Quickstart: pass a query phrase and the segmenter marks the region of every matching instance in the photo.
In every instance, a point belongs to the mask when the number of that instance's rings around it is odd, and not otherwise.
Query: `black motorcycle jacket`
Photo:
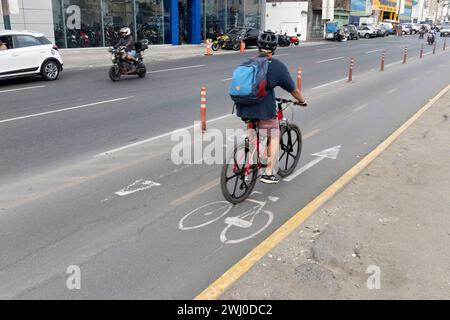
[[[118,43],[113,47],[116,48],[116,49],[122,46],[126,47],[126,51],[129,52],[132,50],[135,50],[135,43],[134,39],[132,35],[129,35],[124,38],[121,38]]]

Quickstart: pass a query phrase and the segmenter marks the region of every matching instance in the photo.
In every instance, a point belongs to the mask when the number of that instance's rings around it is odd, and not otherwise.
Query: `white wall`
[[[300,2],[284,2],[266,3],[265,28],[276,32],[286,32],[290,35],[301,34],[300,38],[302,41],[306,40],[307,28],[307,14],[302,15],[302,11],[307,12],[308,10],[308,1],[302,1]]]
[[[52,0],[16,0],[19,5],[20,14],[10,14],[11,26],[12,30],[29,30],[44,33],[50,41],[54,42],[53,12],[52,11]]]

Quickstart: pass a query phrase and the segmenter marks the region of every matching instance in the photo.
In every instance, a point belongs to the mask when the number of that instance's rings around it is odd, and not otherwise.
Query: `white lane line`
[[[372,50],[365,53],[368,54],[381,51],[385,49],[375,49],[377,50]]]
[[[346,78],[344,78],[330,82],[314,87],[311,89],[314,90],[319,89],[330,85],[338,83],[344,81],[348,80],[347,76]]]
[[[358,112],[367,107],[369,105],[367,104],[368,103],[364,104],[353,109],[354,112]]]
[[[329,48],[318,49],[315,51],[323,51],[336,49],[338,47],[333,47]]]
[[[387,67],[402,63],[404,63],[402,61],[399,61],[385,65],[385,67]]]
[[[204,67],[206,65],[195,65],[191,66],[181,67],[175,68],[165,69],[150,71],[147,72],[147,74],[158,73],[169,71],[173,71],[180,70],[196,68]]]
[[[433,53],[431,52],[426,52],[428,53],[424,53],[423,56],[428,55]]]
[[[399,88],[394,88],[390,90],[386,93],[388,94],[391,94],[399,90],[397,89]]]
[[[14,89],[4,90],[0,91],[0,95],[2,93],[14,92],[18,91],[29,90],[34,89],[47,87],[43,85],[39,86],[34,86],[22,88]]]
[[[224,82],[232,80],[232,78],[226,78],[224,79],[220,80],[223,82]]]
[[[410,81],[409,79],[409,82],[413,82],[418,80],[418,79],[416,76],[414,79],[413,77]]]
[[[161,184],[156,182],[151,181],[149,180],[139,179],[128,186],[114,193],[117,195],[121,196],[125,196],[137,192],[149,189],[156,186],[161,186]]]
[[[286,56],[290,55],[290,53],[285,53],[281,54],[276,54],[275,57]]]
[[[78,106],[61,109],[45,112],[18,117],[8,119],[0,120],[0,123],[9,122],[23,119],[41,116],[56,113],[72,110],[84,108],[108,103],[121,101],[132,98],[134,96],[129,96],[127,97],[126,97],[115,99],[97,102]]]
[[[121,151],[150,142],[166,137],[170,136],[174,133],[178,131],[193,129],[195,127],[197,127],[201,124],[196,124],[194,125],[182,128],[174,129],[173,131],[169,132],[153,137],[137,142],[130,144],[117,148],[98,154],[93,157],[98,157],[112,154]],[[233,114],[229,114],[222,116],[206,121],[209,123],[213,122],[233,116],[231,115]]]
[[[318,64],[326,62],[333,61],[337,60],[344,59],[344,57],[338,57],[334,58],[328,59],[317,61],[315,62]]]

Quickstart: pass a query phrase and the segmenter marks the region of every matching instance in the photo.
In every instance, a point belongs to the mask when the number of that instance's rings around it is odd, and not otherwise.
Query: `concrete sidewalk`
[[[78,49],[60,49],[64,62],[64,69],[66,70],[70,69],[102,67],[111,65],[111,55],[108,51],[108,48],[82,48]],[[157,61],[168,61],[186,58],[199,57],[204,56],[206,49],[205,44],[199,45],[182,45],[178,46],[168,45],[159,45],[149,46],[149,49],[144,52],[144,59],[146,63],[149,63]],[[297,48],[320,45],[331,43],[324,41],[314,41],[310,42],[302,42]],[[232,50],[220,50],[212,53],[215,55],[234,54],[240,53]],[[256,51],[255,47],[247,50]],[[285,48],[279,48],[282,50]]]
[[[444,95],[376,159],[332,199],[294,231],[225,292],[220,299],[450,299],[450,119],[450,90]]]

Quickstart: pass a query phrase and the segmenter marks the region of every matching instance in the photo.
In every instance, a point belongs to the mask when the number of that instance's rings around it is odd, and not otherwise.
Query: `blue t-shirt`
[[[237,116],[242,118],[257,119],[272,119],[276,117],[276,105],[274,89],[279,86],[280,87],[288,92],[294,91],[296,87],[285,64],[278,60],[272,58],[269,63],[267,74],[267,96],[260,102],[254,105],[248,106],[247,105],[243,106],[236,104]]]

